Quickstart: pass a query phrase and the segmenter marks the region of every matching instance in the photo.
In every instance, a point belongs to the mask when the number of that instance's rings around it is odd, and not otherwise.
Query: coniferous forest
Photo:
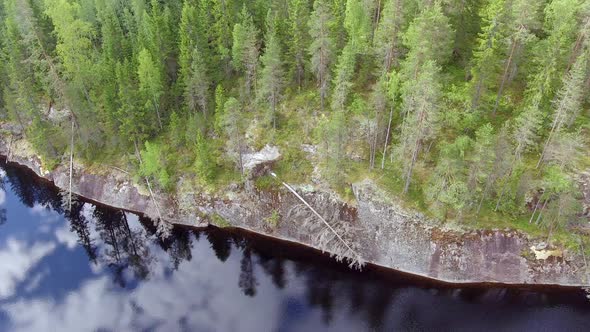
[[[368,177],[392,195],[436,218],[492,227],[512,226],[532,232],[567,234],[584,221],[579,176],[590,167],[590,1],[582,0],[129,0],[0,0],[0,122],[19,128],[49,169],[68,162],[72,137],[76,158],[86,164],[118,167],[150,180],[156,191],[179,192],[179,182],[211,192],[244,181],[242,155],[270,144],[279,147],[282,157],[274,169],[281,178],[294,183],[309,183],[319,172],[322,182],[345,198],[351,195],[350,184]],[[261,187],[272,185],[271,180],[264,176],[255,181]]]

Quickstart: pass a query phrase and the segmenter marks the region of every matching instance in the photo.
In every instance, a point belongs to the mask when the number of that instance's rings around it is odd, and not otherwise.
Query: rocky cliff
[[[586,266],[584,257],[578,253],[559,250],[549,251],[539,242],[518,231],[508,230],[490,230],[468,231],[450,228],[439,222],[425,218],[421,214],[405,210],[369,181],[352,184],[356,201],[353,205],[342,202],[332,193],[309,186],[295,186],[296,190],[321,214],[364,261],[405,272],[452,283],[546,284],[568,286],[584,286],[589,284],[590,271]],[[338,239],[287,189],[280,187],[270,190],[259,191],[253,186],[246,185],[242,188],[234,188],[222,197],[187,192],[174,196],[158,194],[157,201],[164,218],[173,223],[202,227],[210,223],[225,227],[238,227],[338,254],[344,254],[338,246]],[[72,192],[87,198],[115,207],[153,216],[157,215],[153,200],[144,189],[134,184],[130,175],[119,169],[108,167],[87,169],[79,166],[74,169]],[[52,171],[45,171],[26,141],[13,139],[8,134],[0,138],[0,155],[8,156],[9,160],[27,167],[66,191],[69,186],[69,168],[61,165]]]

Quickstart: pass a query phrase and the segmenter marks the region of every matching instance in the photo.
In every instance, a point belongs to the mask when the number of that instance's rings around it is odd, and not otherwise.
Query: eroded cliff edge
[[[487,230],[469,231],[451,228],[417,213],[405,210],[369,181],[352,184],[356,201],[354,205],[344,203],[328,191],[317,190],[310,186],[295,186],[296,190],[325,218],[339,229],[366,262],[409,273],[452,283],[543,284],[581,287],[588,285],[590,272],[582,254],[565,250],[558,255],[546,255],[539,241],[529,238],[526,234],[512,230]],[[322,226],[298,200],[284,188],[261,191],[247,185],[227,192],[223,197],[190,192],[175,196],[158,194],[158,204],[165,218],[174,223],[202,227],[212,223],[223,226],[238,227],[277,238],[295,242],[330,252],[334,249],[333,242],[322,235]],[[157,215],[153,201],[144,189],[135,185],[129,174],[114,168],[89,169],[75,167],[72,191],[80,196],[115,207],[153,216]],[[40,176],[54,182],[56,186],[67,190],[69,186],[69,168],[63,165],[50,172],[43,170],[41,163],[25,141],[0,136],[0,155],[8,156],[10,161],[26,166]]]

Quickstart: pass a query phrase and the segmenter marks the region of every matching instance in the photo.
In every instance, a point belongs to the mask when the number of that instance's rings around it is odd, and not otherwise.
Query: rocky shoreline
[[[469,231],[453,229],[437,221],[428,219],[419,213],[405,210],[370,181],[366,180],[352,185],[356,201],[353,205],[343,202],[330,192],[307,185],[294,187],[351,245],[365,262],[411,274],[453,284],[473,284],[548,285],[572,287],[584,287],[589,285],[590,272],[582,255],[564,250],[547,250],[541,243],[518,231],[510,230],[487,230]],[[210,223],[222,227],[236,227],[275,238],[293,242],[332,253],[341,254],[336,242],[323,227],[292,193],[283,188],[261,191],[251,185],[229,191],[222,197],[186,192],[178,196],[159,194],[157,199],[163,218],[172,223],[204,228]],[[157,216],[156,208],[146,189],[135,185],[131,176],[124,171],[110,167],[87,169],[77,165],[74,170],[72,191],[81,196],[106,205],[151,216]],[[40,161],[26,141],[2,135],[0,139],[0,155],[8,157],[9,161],[26,167],[65,190],[69,189],[69,167],[62,165],[51,171],[44,170]]]

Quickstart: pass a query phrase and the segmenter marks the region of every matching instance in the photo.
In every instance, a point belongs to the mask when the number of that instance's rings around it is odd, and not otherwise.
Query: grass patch
[[[216,213],[212,213],[214,214],[210,215],[211,223],[217,227],[221,228],[225,228],[233,226],[227,221],[227,220],[218,214]]]
[[[274,228],[276,228],[277,227],[280,220],[280,215],[278,211],[277,210],[273,210],[270,216],[264,219],[264,220],[266,223]]]
[[[275,178],[269,175],[265,175],[259,177],[254,180],[255,187],[259,190],[262,191],[266,191],[270,190],[275,189],[279,186]]]

